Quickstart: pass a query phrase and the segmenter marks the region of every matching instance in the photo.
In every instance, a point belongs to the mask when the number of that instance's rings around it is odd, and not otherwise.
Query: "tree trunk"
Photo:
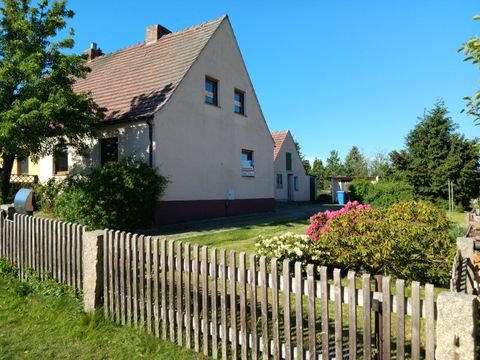
[[[1,191],[3,202],[10,202],[9,195],[11,186],[10,181],[13,165],[15,159],[15,155],[5,154],[3,154],[2,157],[3,161],[2,174],[2,182]]]

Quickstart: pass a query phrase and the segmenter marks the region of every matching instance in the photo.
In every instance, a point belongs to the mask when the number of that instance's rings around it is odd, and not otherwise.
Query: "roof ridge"
[[[185,28],[179,30],[162,36],[162,38],[167,38],[191,30],[217,22],[220,22],[229,16],[225,14],[221,16],[211,20],[205,21],[201,23]],[[96,57],[87,62],[94,62],[98,59],[100,59],[108,55],[111,55],[128,50],[137,46],[145,45],[145,41],[141,41],[132,45],[109,52]]]

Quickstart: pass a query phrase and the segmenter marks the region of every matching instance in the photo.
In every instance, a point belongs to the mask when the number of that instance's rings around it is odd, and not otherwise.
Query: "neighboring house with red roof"
[[[89,164],[99,165],[131,156],[149,163],[170,181],[158,206],[156,217],[157,223],[170,223],[205,217],[223,216],[256,211],[271,211],[274,203],[272,151],[273,142],[228,18],[223,16],[214,20],[173,33],[159,25],[148,26],[144,42],[105,55],[93,44],[89,51],[91,71],[85,79],[79,79],[74,87],[76,91],[90,92],[96,104],[107,109],[105,123],[99,139],[92,144],[90,157],[83,158],[67,149],[60,149],[54,156],[40,160],[40,181],[56,175],[62,175]]]
[[[293,138],[289,131],[272,132],[272,137],[274,141],[274,168],[275,200],[280,201],[310,201],[315,199],[316,187],[315,177],[307,175]]]

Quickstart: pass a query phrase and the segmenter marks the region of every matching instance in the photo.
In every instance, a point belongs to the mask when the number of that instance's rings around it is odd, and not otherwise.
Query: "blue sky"
[[[118,0],[114,1],[70,0],[68,5],[77,13],[70,25],[75,28],[76,51],[82,52],[95,40],[105,53],[143,41],[146,26],[158,23],[174,31],[212,19],[224,14],[229,16],[270,130],[290,129],[308,158],[318,157],[325,161],[331,149],[337,149],[343,158],[354,144],[367,156],[402,148],[405,137],[425,111],[439,99],[443,99],[460,131],[468,137],[480,136],[480,128],[472,125],[472,119],[459,112],[464,106],[463,96],[472,95],[479,87],[480,70],[469,63],[464,63],[462,55],[457,52],[458,47],[470,37],[480,33],[480,22],[471,21],[474,14],[480,13],[480,4],[472,0],[408,0],[396,1],[352,0],[334,1],[318,0],[288,1],[250,0],[184,1]]]

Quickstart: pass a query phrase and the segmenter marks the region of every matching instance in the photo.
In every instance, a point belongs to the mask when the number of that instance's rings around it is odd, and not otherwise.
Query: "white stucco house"
[[[274,141],[274,174],[275,200],[280,201],[300,201],[302,202],[314,200],[316,192],[316,186],[315,177],[307,175],[294,141],[290,131],[272,132],[272,137]]]
[[[145,161],[169,179],[169,184],[157,208],[155,217],[157,223],[172,223],[199,218],[225,216],[248,212],[269,211],[273,209],[274,200],[272,155],[274,144],[227,15],[213,20],[174,33],[159,25],[147,27],[145,40],[127,48],[105,54],[93,44],[88,52],[91,71],[85,79],[78,80],[74,87],[77,92],[89,92],[97,104],[107,110],[100,138],[92,143],[90,155],[81,156],[67,149],[61,149],[53,156],[41,159],[38,167],[40,182],[54,176],[61,176],[87,165],[100,165],[129,156]]]

